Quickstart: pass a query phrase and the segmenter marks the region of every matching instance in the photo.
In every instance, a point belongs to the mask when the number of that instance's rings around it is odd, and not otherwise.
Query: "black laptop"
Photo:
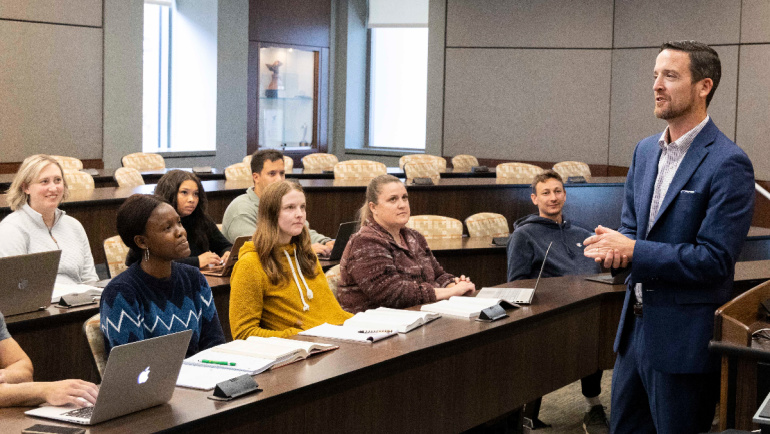
[[[337,235],[333,248],[328,256],[322,255],[317,256],[320,260],[335,261],[340,259],[350,238],[358,229],[359,222],[356,221],[352,222],[341,223]]]

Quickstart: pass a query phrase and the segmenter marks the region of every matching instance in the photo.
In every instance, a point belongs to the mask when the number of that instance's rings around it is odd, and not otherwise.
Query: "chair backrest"
[[[411,216],[406,226],[419,232],[427,239],[439,239],[462,238],[463,227],[461,221],[453,218],[435,215],[418,215],[416,216]]]
[[[63,175],[67,183],[69,189],[73,191],[82,190],[93,190],[95,186],[93,178],[90,174],[76,170],[66,170],[65,168]]]
[[[440,172],[435,162],[409,162],[405,164],[404,169],[407,179],[407,183],[411,183],[414,178],[430,178],[436,184],[440,178]]]
[[[509,235],[509,228],[507,220],[503,215],[495,213],[485,212],[472,215],[465,220],[465,223],[470,237],[484,237],[482,236],[500,237]]]
[[[233,164],[225,168],[225,179],[228,181],[247,180],[251,180],[252,176],[250,166],[242,162]]]
[[[330,268],[326,273],[325,273],[329,287],[336,298],[340,279],[341,279],[340,265],[338,264]]]
[[[127,269],[125,264],[126,258],[129,252],[129,248],[125,245],[119,235],[104,239],[103,246],[111,279],[115,277]]]
[[[405,164],[410,162],[414,163],[418,163],[435,162],[437,166],[440,173],[446,172],[446,160],[445,158],[428,154],[410,154],[402,156],[399,160],[399,166],[403,171]]]
[[[312,153],[314,154],[309,154],[303,157],[302,161],[304,169],[317,170],[333,170],[335,164],[339,162],[337,157],[333,154],[323,153]]]
[[[145,183],[143,178],[138,170],[130,167],[122,167],[115,170],[114,177],[120,187],[134,187],[146,184]]]
[[[141,172],[142,171],[160,170],[165,168],[165,162],[162,156],[158,154],[137,152],[127,155],[122,158],[122,163],[124,167],[131,167],[136,169]]]
[[[252,155],[248,155],[244,157],[242,161],[243,163],[250,166],[252,158]]]
[[[478,160],[475,156],[462,154],[461,155],[457,155],[452,158],[452,164],[454,172],[470,172],[472,167],[479,166]]]
[[[349,160],[336,163],[334,166],[334,178],[341,180],[359,180],[368,181],[380,175],[387,174],[387,167],[382,163],[374,161],[364,160]]]
[[[284,155],[283,157],[285,165],[285,170],[287,173],[293,170],[294,164],[294,162],[292,158],[288,156]]]
[[[564,182],[567,182],[568,178],[572,176],[583,176],[589,182],[591,178],[591,173],[589,165],[587,163],[576,161],[565,161],[557,163],[553,166],[553,170],[557,172],[562,177]]]
[[[545,171],[540,167],[525,163],[513,162],[499,164],[496,168],[496,175],[498,182],[513,184],[531,184],[535,176]]]
[[[100,378],[102,377],[107,362],[103,332],[100,328],[100,314],[97,314],[86,320],[83,326],[83,332],[92,355],[94,363]]]
[[[69,157],[56,155],[52,155],[50,156],[59,163],[63,170],[70,170],[77,171],[83,169],[83,165],[81,160],[73,157]]]

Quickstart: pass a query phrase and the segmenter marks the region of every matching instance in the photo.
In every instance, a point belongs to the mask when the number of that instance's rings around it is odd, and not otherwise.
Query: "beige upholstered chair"
[[[460,154],[462,155],[457,155],[452,158],[452,164],[454,172],[470,172],[472,167],[479,166],[479,162],[475,156]]]
[[[83,331],[92,355],[94,363],[100,377],[102,377],[106,364],[107,359],[106,355],[103,332],[100,328],[100,314],[96,314],[85,321],[83,327]]]
[[[242,162],[245,164],[250,166],[252,158],[252,155],[247,155],[247,156],[243,158]]]
[[[590,181],[591,177],[591,173],[590,168],[587,163],[576,161],[566,161],[558,163],[553,166],[553,170],[557,172],[562,178],[565,183],[570,176],[580,176],[584,177],[586,181]]]
[[[501,237],[509,235],[509,228],[507,220],[503,215],[495,213],[485,212],[481,212],[473,215],[467,218],[465,222],[470,237]]]
[[[125,245],[119,235],[104,239],[103,246],[111,279],[115,277],[127,269],[125,262],[130,249]]]
[[[405,175],[406,173],[407,183],[411,183],[416,178],[430,178],[436,184],[440,178],[440,172],[435,162],[408,162],[404,167]]]
[[[59,163],[63,170],[70,170],[77,171],[83,169],[83,165],[81,160],[73,157],[69,157],[56,155],[52,155],[50,156]]]
[[[129,167],[122,167],[115,170],[114,177],[117,182],[119,187],[134,187],[146,184],[145,183],[144,180],[139,171],[133,168]]]
[[[357,180],[368,181],[380,175],[387,174],[387,167],[382,163],[374,161],[364,160],[348,160],[334,164],[334,178],[340,180]]]
[[[431,215],[420,215],[416,216],[411,216],[406,226],[419,232],[427,239],[439,239],[462,238],[463,227],[461,221],[453,218],[443,216]]]
[[[122,158],[122,163],[124,167],[131,167],[136,169],[139,171],[148,171],[164,169],[165,167],[165,161],[161,155],[152,153],[134,153],[127,155]]]
[[[225,180],[230,181],[251,180],[252,178],[250,166],[241,162],[233,164],[225,168]]]
[[[337,297],[337,293],[340,279],[341,279],[340,269],[340,265],[338,264],[329,269],[325,274],[327,279],[328,285],[335,297]]]
[[[95,186],[93,178],[90,174],[76,170],[66,170],[65,168],[63,175],[67,183],[68,188],[73,191],[82,190],[93,190]]]
[[[285,171],[288,173],[293,170],[294,164],[294,162],[292,158],[288,156],[284,155],[283,157],[285,165]]]
[[[399,166],[403,171],[405,164],[410,162],[415,163],[419,163],[434,162],[437,166],[440,173],[446,172],[446,159],[442,157],[426,154],[411,154],[403,156],[399,159]]]
[[[505,163],[499,164],[496,168],[496,175],[498,183],[517,184],[531,184],[535,176],[545,171],[540,167],[525,163],[514,162],[512,163]]]
[[[337,157],[335,155],[326,153],[312,153],[314,154],[309,154],[303,157],[302,161],[304,169],[317,170],[333,170],[335,164],[339,162]]]

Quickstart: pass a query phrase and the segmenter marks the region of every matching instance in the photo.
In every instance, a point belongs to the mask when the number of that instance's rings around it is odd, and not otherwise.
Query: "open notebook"
[[[340,348],[334,345],[273,337],[267,338],[253,336],[243,340],[236,340],[207,349],[185,359],[176,384],[178,386],[206,390],[213,389],[217,383],[245,374],[256,375],[269,369],[286,365],[306,358],[319,353]]]

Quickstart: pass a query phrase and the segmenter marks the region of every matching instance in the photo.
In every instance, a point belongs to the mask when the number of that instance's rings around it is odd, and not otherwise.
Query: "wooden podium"
[[[719,429],[724,430],[729,427],[748,431],[759,428],[752,421],[752,417],[764,398],[770,391],[770,339],[752,337],[753,333],[761,329],[770,327],[770,320],[760,302],[770,298],[770,281],[759,285],[745,292],[724,305],[715,312],[714,340],[710,344],[710,349],[721,354],[720,424]],[[770,337],[770,330],[766,336]]]

